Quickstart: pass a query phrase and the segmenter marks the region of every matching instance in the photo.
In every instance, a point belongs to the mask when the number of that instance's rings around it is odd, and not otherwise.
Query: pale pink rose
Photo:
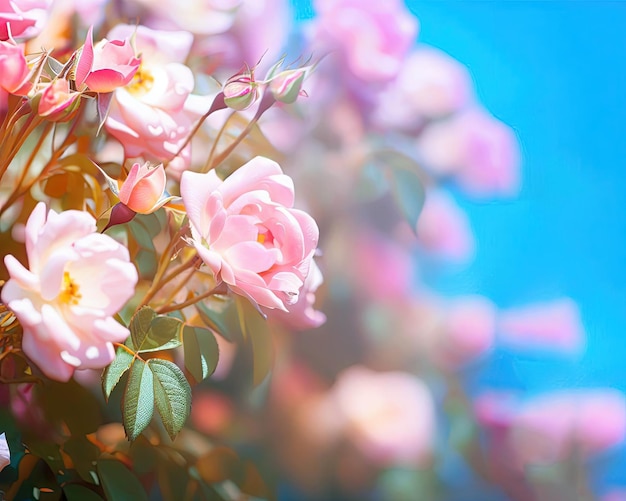
[[[30,74],[30,70],[23,52],[23,48],[17,45],[12,41],[0,41],[0,88],[11,94],[26,95],[32,86],[28,81]]]
[[[429,190],[426,195],[425,203],[417,223],[417,235],[420,243],[429,251],[438,256],[455,261],[462,261],[471,257],[475,248],[475,244],[468,217],[456,204],[453,198],[447,193],[441,190]]]
[[[519,147],[514,133],[510,128],[481,109],[473,106],[448,119],[429,125],[420,136],[417,143],[419,153],[425,166],[438,174],[453,175],[455,180],[463,190],[474,196],[512,195],[516,193],[519,187]]]
[[[584,348],[585,334],[577,304],[568,297],[553,301],[524,307],[513,308],[503,311],[500,315],[498,321],[498,334],[500,341],[518,349],[530,348],[551,350],[568,353],[579,353]]]
[[[64,121],[69,120],[72,116],[73,112],[75,112],[80,101],[80,93],[71,90],[69,80],[57,78],[48,84],[41,93],[37,111],[39,115],[46,118],[51,121]]]
[[[153,212],[163,204],[159,204],[164,194],[166,183],[166,176],[164,168],[162,164],[153,167],[148,163],[141,164],[135,163],[131,168],[127,178],[121,183],[119,194],[119,198],[122,203],[135,212],[142,214],[148,214]]]
[[[315,28],[314,43],[324,49],[338,52],[348,71],[358,79],[367,82],[388,82],[397,76],[407,53],[415,41],[418,30],[418,21],[408,10],[401,0],[389,0],[382,2],[378,0],[318,0],[313,3],[318,16],[313,21]]]
[[[128,250],[110,237],[96,232],[95,220],[86,212],[70,210],[58,214],[51,209],[47,214],[45,204],[39,203],[30,215],[26,227],[26,250],[29,268],[25,268],[13,255],[6,255],[4,261],[10,276],[1,293],[2,301],[15,313],[23,328],[22,350],[50,378],[66,382],[76,369],[101,368],[109,364],[114,358],[113,342],[123,342],[129,334],[128,329],[117,322],[113,317],[133,294],[138,278],[137,270],[129,260]]]
[[[107,93],[127,84],[132,80],[140,65],[141,59],[136,57],[129,39],[108,41],[105,37],[94,48],[93,41],[93,27],[90,27],[76,67],[76,83],[79,88],[85,83],[92,92]]]
[[[47,18],[47,12],[52,0],[0,0],[0,40],[5,41],[11,37],[21,40],[25,40],[37,36],[43,28]]]
[[[194,87],[194,78],[190,69],[183,64],[189,52],[193,38],[189,32],[171,32],[151,30],[143,26],[119,25],[109,32],[108,38],[124,40],[129,37],[134,36],[136,50],[141,54],[141,65],[130,84],[115,90],[109,113],[105,122],[105,129],[122,144],[127,157],[141,157],[156,162],[166,162],[172,160],[185,143],[194,124],[195,117],[207,110],[197,110],[194,114],[185,108],[186,101]],[[181,154],[183,164],[188,164],[190,154],[188,145]]]
[[[273,309],[265,311],[269,318],[275,320],[284,325],[288,328],[297,331],[316,328],[322,325],[326,320],[326,316],[322,311],[315,310],[316,292],[323,282],[323,276],[321,271],[314,260],[311,260],[310,269],[296,303],[288,306],[288,313],[281,310]]]
[[[258,305],[287,311],[287,306],[297,302],[299,292],[304,283],[318,239],[319,231],[314,220],[304,212],[293,208],[294,200],[293,181],[283,173],[278,164],[266,158],[256,156],[223,181],[213,171],[203,174],[186,171],[181,176],[181,193],[191,225],[192,241],[200,256],[218,278],[224,281],[234,291],[245,296]]]
[[[421,380],[408,373],[398,372],[375,372],[362,366],[354,366],[341,372],[329,395],[337,409],[337,418],[343,425],[344,432],[367,458],[382,465],[403,463],[424,464],[429,460],[435,437],[435,411],[432,397],[428,388]]]
[[[0,436],[0,471],[2,471],[6,466],[10,465],[11,459],[10,452],[4,431]]]
[[[423,124],[425,120],[443,117],[464,108],[473,98],[473,87],[470,75],[466,68],[456,60],[438,49],[420,44],[406,59],[397,77],[379,97],[380,101],[374,114],[374,120],[382,129],[397,128],[410,131]]]

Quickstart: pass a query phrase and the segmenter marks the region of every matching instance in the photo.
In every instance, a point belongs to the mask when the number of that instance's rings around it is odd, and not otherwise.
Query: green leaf
[[[238,316],[237,307],[233,299],[225,296],[214,296],[208,301],[200,302],[195,305],[200,317],[206,326],[221,335],[230,342],[236,342],[242,338],[242,334]]]
[[[185,325],[183,329],[183,337],[185,366],[197,382],[204,380],[214,372],[218,362],[219,356],[219,352],[218,345],[212,332],[207,329]]]
[[[253,381],[254,385],[259,385],[268,375],[273,365],[273,348],[271,335],[267,321],[246,298],[239,296],[235,299],[237,306],[241,326],[246,342],[249,344],[252,351],[253,363]]]
[[[421,171],[421,167],[411,158],[396,151],[385,150],[376,153],[376,157],[387,174],[394,200],[401,214],[410,225],[414,232],[416,230],[417,222],[425,201],[425,192],[423,183],[417,173]]]
[[[97,468],[101,481],[102,486],[107,500],[114,501],[122,500],[143,501],[147,501],[148,497],[143,487],[135,475],[119,461],[108,459],[102,459],[97,462]]]
[[[131,320],[129,328],[131,333],[131,337],[133,344],[133,349],[137,349],[141,347],[150,330],[152,321],[157,315],[153,309],[147,306],[145,306],[138,310]]]
[[[116,357],[107,368],[103,371],[102,378],[102,386],[106,401],[108,400],[112,391],[119,382],[122,375],[129,369],[134,357],[126,350],[124,348],[118,347],[116,351]]]
[[[62,422],[67,426],[73,435],[83,435],[95,432],[103,422],[102,417],[100,403],[92,392],[75,381],[71,380],[66,383],[51,382],[40,385],[35,385],[36,399],[32,406],[42,408],[48,421],[53,423]]]
[[[72,460],[74,467],[82,479],[90,483],[94,483],[94,478],[95,462],[99,457],[101,453],[99,447],[94,444],[84,436],[71,436],[63,445],[63,450]]]
[[[150,359],[148,364],[154,375],[154,398],[157,409],[163,421],[164,426],[172,441],[184,425],[190,413],[191,407],[191,389],[188,382],[179,367],[172,362],[160,359]]]
[[[79,484],[68,484],[63,487],[63,492],[68,501],[102,501],[103,498],[87,487]]]
[[[131,441],[136,439],[139,435],[148,425],[152,418],[154,410],[154,397],[153,374],[147,364],[141,360],[136,360],[131,367],[123,398],[122,404],[124,428],[128,437]]]
[[[181,345],[180,334],[182,323],[179,319],[169,316],[161,315],[157,316],[156,312],[149,307],[145,306],[138,311],[133,317],[130,324],[131,337],[132,343],[131,349],[141,353],[170,349]]]
[[[171,349],[181,345],[180,334],[181,328],[183,324],[180,320],[169,316],[161,316],[154,317],[151,323],[149,331],[143,342],[139,347],[138,351],[142,353]]]

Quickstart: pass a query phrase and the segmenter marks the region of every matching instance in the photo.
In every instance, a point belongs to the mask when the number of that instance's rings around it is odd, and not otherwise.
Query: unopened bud
[[[303,94],[302,88],[301,90],[306,74],[306,70],[302,69],[285,70],[270,79],[269,86],[270,91],[277,101],[289,104],[295,102],[298,96]]]
[[[248,108],[257,101],[259,96],[258,85],[255,81],[253,74],[249,71],[244,71],[228,79],[223,88],[224,100],[225,104],[230,108],[240,111]]]

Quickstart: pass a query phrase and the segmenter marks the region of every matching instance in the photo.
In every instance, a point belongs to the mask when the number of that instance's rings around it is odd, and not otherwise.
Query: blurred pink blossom
[[[142,55],[141,64],[130,84],[115,91],[105,126],[108,132],[123,144],[126,157],[137,157],[142,156],[151,161],[164,162],[172,160],[185,143],[190,132],[196,115],[185,108],[185,103],[194,86],[194,77],[190,69],[183,64],[190,50],[193,38],[190,33],[181,31],[171,32],[152,30],[143,26],[118,25],[109,32],[108,39],[123,40],[134,35],[136,50]],[[174,161],[188,166],[190,152],[188,144]],[[196,110],[197,114],[207,110]]]
[[[418,32],[418,21],[408,10],[401,0],[388,0],[383,2],[376,0],[317,0],[313,3],[318,16],[314,20],[314,44],[326,50],[336,51],[349,72],[359,80],[376,83],[388,82],[394,79],[402,67],[406,54],[414,43]]]
[[[626,489],[613,489],[603,495],[600,499],[600,501],[626,501]]]
[[[129,260],[128,250],[110,237],[96,232],[95,220],[87,212],[70,210],[58,214],[52,210],[46,213],[45,203],[39,203],[30,215],[26,227],[26,247],[29,269],[25,268],[14,256],[8,255],[3,258],[10,277],[2,289],[1,299],[14,312],[24,329],[22,350],[50,378],[66,382],[77,368],[102,368],[113,360],[115,353],[112,342],[124,342],[129,333],[128,329],[117,322],[113,317],[133,294],[138,278],[137,270]]]
[[[496,393],[486,394],[479,398],[475,404],[476,414],[480,423],[494,430],[499,430],[495,438],[495,447],[505,445],[507,449],[513,451],[514,457],[510,458],[520,469],[531,464],[549,464],[561,461],[575,453],[584,457],[604,451],[622,442],[626,436],[626,399],[622,393],[613,389],[590,389],[588,390],[560,390],[538,396],[523,402],[513,396],[503,397]],[[497,445],[502,439],[507,443]]]
[[[475,244],[467,215],[457,205],[449,194],[441,190],[431,190],[427,191],[425,203],[417,223],[417,235],[420,243],[428,250],[437,256],[456,261],[462,261],[471,257],[474,251]]]
[[[343,425],[344,432],[369,459],[381,464],[426,463],[429,459],[434,440],[435,430],[434,404],[429,389],[421,380],[410,374],[401,372],[375,372],[360,366],[353,366],[340,373],[328,396],[333,401],[338,413],[337,417]]]
[[[468,71],[462,64],[439,49],[421,44],[410,53],[403,64],[397,77],[380,95],[378,106],[374,115],[375,122],[384,129],[397,128],[410,131],[423,123],[425,119],[441,118],[458,111],[467,106],[473,98],[473,85]]]
[[[461,188],[472,196],[483,197],[498,195],[507,196],[514,195],[519,187],[519,148],[514,132],[507,126],[479,107],[471,107],[445,120],[433,123],[427,126],[417,141],[418,151],[426,167],[440,175],[452,175]]]
[[[529,306],[513,308],[502,311],[498,319],[498,336],[501,341],[518,349],[531,348],[554,350],[569,353],[578,353],[584,346],[585,334],[577,304],[568,297],[553,301]]]
[[[396,242],[372,230],[361,229],[354,238],[350,252],[352,256],[350,267],[357,288],[371,298],[388,299],[392,300],[406,296],[410,292],[413,276],[413,265],[410,253]]]
[[[307,213],[293,208],[294,200],[293,180],[284,174],[277,163],[263,157],[255,157],[222,181],[213,170],[203,174],[187,171],[182,174],[180,191],[191,224],[192,242],[201,258],[211,269],[217,278],[221,278],[233,291],[246,297],[260,306],[288,311],[288,306],[297,302],[299,292],[309,271],[310,264],[317,245],[319,231],[315,222]]]

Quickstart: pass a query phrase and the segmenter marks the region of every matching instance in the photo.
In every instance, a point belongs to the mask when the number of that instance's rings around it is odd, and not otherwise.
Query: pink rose
[[[36,36],[40,33],[47,18],[48,8],[51,4],[51,0],[0,0],[0,40],[4,41],[9,40],[10,36],[22,40],[32,38]]]
[[[29,217],[25,232],[29,268],[25,268],[14,256],[8,254],[4,259],[10,278],[2,289],[1,299],[15,313],[23,328],[22,350],[50,378],[66,382],[76,369],[101,368],[109,364],[114,358],[113,342],[123,342],[129,334],[128,329],[117,322],[113,317],[133,294],[138,278],[137,270],[130,261],[127,249],[110,237],[96,232],[95,219],[85,212],[70,210],[60,213],[50,210],[46,216],[45,203],[39,203]]]
[[[105,38],[94,47],[93,42],[93,27],[90,27],[76,68],[76,83],[79,88],[84,82],[91,91],[107,93],[127,84],[132,80],[140,65],[141,59],[137,58],[128,38],[121,40],[115,40],[109,41]]]
[[[258,305],[287,311],[287,306],[295,303],[309,271],[311,260],[317,244],[319,231],[314,220],[304,212],[293,208],[294,200],[293,181],[283,173],[278,164],[266,158],[256,157],[222,181],[213,170],[204,175],[188,171],[182,173],[181,194],[191,225],[192,241],[200,256],[218,278],[224,281],[234,291],[245,296]]]
[[[297,331],[316,328],[322,325],[326,320],[325,314],[320,311],[315,310],[314,306],[316,299],[316,292],[323,282],[323,276],[321,271],[314,260],[311,260],[310,269],[296,303],[288,306],[288,314],[281,310],[273,309],[266,312],[270,318],[274,319],[288,328]]]
[[[427,250],[446,259],[461,261],[468,259],[474,253],[475,243],[467,215],[456,204],[453,198],[443,190],[429,190],[426,195],[425,204],[417,222],[417,235],[420,242]]]
[[[318,14],[314,21],[316,28],[314,37],[317,44],[330,51],[338,50],[350,73],[360,80],[367,82],[387,82],[393,79],[399,72],[406,54],[415,41],[418,30],[418,21],[407,9],[402,0],[387,0],[383,2],[378,0],[316,0],[313,5]]]
[[[452,175],[460,187],[472,195],[480,197],[499,195],[511,195],[516,193],[519,187],[519,148],[515,134],[508,126],[491,116],[482,108],[474,107],[465,110],[446,120],[431,124],[424,131],[418,140],[418,151],[426,167],[439,174]]]
[[[23,52],[23,49],[12,41],[0,41],[0,87],[10,94],[26,95],[32,86],[28,81],[30,74],[30,70]]]
[[[401,372],[374,372],[364,367],[354,366],[340,373],[336,382],[329,395],[337,410],[337,419],[342,423],[344,431],[357,447],[370,459],[384,465],[390,464],[413,463],[423,464],[428,460],[434,443],[436,422],[434,404],[429,389],[422,381],[410,374]]]
[[[414,130],[423,124],[425,120],[444,117],[464,108],[473,98],[473,85],[468,71],[461,63],[438,49],[421,44],[406,59],[396,79],[381,93],[374,117],[375,122],[383,129],[396,128],[409,131]]]
[[[119,198],[122,203],[135,212],[142,214],[149,214],[163,205],[159,203],[161,201],[165,191],[166,180],[166,176],[164,168],[162,164],[152,168],[148,163],[141,164],[135,163],[131,168],[127,178],[121,185],[119,193]]]
[[[157,162],[164,162],[172,160],[185,143],[193,126],[196,115],[185,108],[186,102],[194,86],[194,78],[190,69],[183,64],[189,52],[193,38],[191,34],[186,32],[171,32],[152,30],[142,26],[118,25],[107,35],[112,39],[125,39],[134,35],[136,49],[142,55],[140,67],[129,85],[116,89],[105,124],[107,131],[122,143],[127,157],[142,157]],[[189,145],[182,152],[182,162],[186,165],[189,160]],[[196,110],[197,114],[207,110]]]

